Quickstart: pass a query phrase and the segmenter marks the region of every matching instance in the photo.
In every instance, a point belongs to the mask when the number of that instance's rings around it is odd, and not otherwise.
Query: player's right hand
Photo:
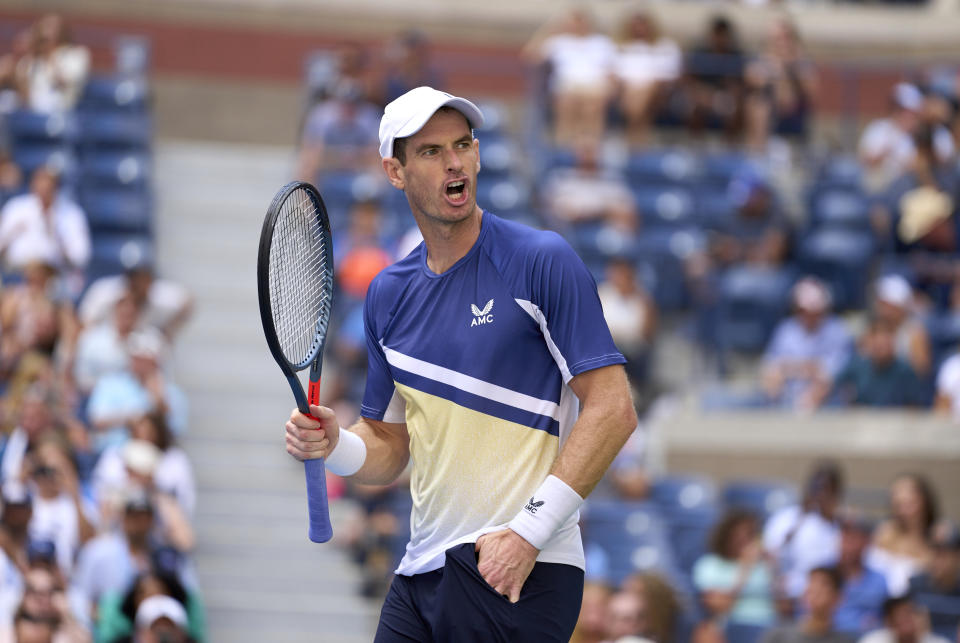
[[[295,408],[285,426],[286,449],[288,453],[298,460],[303,460],[328,457],[338,443],[339,437],[339,424],[334,412],[326,407],[310,405],[312,417],[304,414]]]

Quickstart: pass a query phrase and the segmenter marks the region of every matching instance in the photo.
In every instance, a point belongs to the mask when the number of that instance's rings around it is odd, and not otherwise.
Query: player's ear
[[[474,138],[473,143],[474,150],[477,158],[476,165],[476,169],[479,174],[481,169],[481,165],[479,151],[479,143],[478,139]]]
[[[405,186],[404,173],[404,169],[399,160],[394,157],[382,158],[382,165],[388,181],[394,187],[398,189],[403,190]]]

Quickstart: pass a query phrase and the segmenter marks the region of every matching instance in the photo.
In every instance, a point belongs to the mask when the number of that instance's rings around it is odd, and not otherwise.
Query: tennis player
[[[577,512],[637,423],[622,363],[604,320],[594,279],[561,236],[500,219],[476,205],[479,145],[471,130],[484,122],[481,112],[471,101],[420,86],[387,105],[379,131],[382,166],[391,185],[404,191],[425,241],[405,258],[381,272],[369,286],[364,313],[369,368],[360,419],[346,431],[329,408],[310,407],[319,422],[294,410],[286,427],[287,451],[299,460],[324,456],[331,471],[370,484],[388,484],[411,464],[411,538],[384,603],[375,640],[381,643],[400,641],[568,641],[580,611],[584,562]]]

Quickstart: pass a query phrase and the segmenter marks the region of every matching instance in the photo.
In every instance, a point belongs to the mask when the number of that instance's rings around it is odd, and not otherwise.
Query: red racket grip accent
[[[304,460],[308,502],[309,528],[309,537],[311,541],[321,543],[329,541],[332,536],[332,528],[329,517],[324,458]],[[316,382],[310,380],[308,388],[308,404],[313,405],[319,405],[319,377]]]

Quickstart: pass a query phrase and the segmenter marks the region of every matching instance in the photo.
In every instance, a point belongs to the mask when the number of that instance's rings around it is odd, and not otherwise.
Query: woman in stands
[[[693,567],[693,581],[710,616],[715,619],[750,625],[771,626],[776,623],[776,609],[774,601],[774,575],[763,549],[756,517],[748,511],[735,509],[728,512],[715,527],[710,542],[710,552],[701,557]]]
[[[890,517],[879,525],[874,533],[872,546],[867,555],[867,563],[885,576],[890,595],[895,597],[904,595],[909,588],[909,578],[926,570],[931,563],[934,553],[931,541],[932,530],[939,515],[938,503],[933,487],[925,477],[919,474],[902,474],[895,478],[890,487]]]

